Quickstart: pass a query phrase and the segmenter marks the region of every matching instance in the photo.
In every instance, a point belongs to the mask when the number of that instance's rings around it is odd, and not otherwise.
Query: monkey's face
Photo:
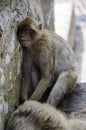
[[[39,36],[39,34],[42,28],[42,24],[38,25],[31,17],[28,17],[24,19],[24,20],[19,23],[17,32],[17,36],[19,43],[20,41],[21,46],[28,47],[26,46],[30,46],[30,44],[34,43],[37,39]]]
[[[30,45],[31,43],[30,29],[25,26],[21,27],[18,27],[17,36],[19,41],[21,45],[21,46],[25,46],[25,47]]]

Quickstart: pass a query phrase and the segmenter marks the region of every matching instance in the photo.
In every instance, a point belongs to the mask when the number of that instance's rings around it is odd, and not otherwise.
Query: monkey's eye
[[[21,27],[23,28],[20,28],[20,33],[29,33],[29,29],[25,27]]]
[[[18,28],[17,34],[21,34],[23,31],[23,29],[22,28]]]
[[[31,29],[29,29],[29,32],[32,34],[36,33],[35,32],[35,30]]]

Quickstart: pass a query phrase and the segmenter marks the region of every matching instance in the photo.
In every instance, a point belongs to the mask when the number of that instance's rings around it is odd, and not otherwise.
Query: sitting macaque
[[[26,101],[24,104],[20,105],[18,109],[15,111],[13,113],[10,117],[10,119],[8,121],[6,128],[6,130],[86,130],[86,120],[74,119],[69,119],[62,113],[61,112],[50,105],[46,104],[42,104],[38,102],[34,101]]]
[[[56,34],[47,30],[43,30],[41,29],[41,25],[39,25],[30,17],[28,17],[23,20],[23,21],[19,23],[17,33],[18,40],[20,43],[23,49],[23,59],[22,78],[21,98],[22,103],[23,102],[28,99],[32,100],[43,101],[41,100],[45,98],[45,100],[46,102],[56,107],[57,105],[63,97],[66,94],[70,93],[73,89],[75,83],[77,79],[77,67],[75,58],[73,52],[69,46],[63,38]]]

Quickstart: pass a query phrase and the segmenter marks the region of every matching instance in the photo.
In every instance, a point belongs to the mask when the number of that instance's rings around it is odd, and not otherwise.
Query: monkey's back
[[[51,52],[54,60],[54,66],[55,72],[60,73],[63,71],[70,69],[76,69],[77,71],[77,64],[74,53],[73,52],[71,48],[68,44],[62,37],[58,35],[53,32],[50,32],[46,30],[43,30],[43,33],[45,38],[48,45],[47,45],[49,49],[47,49],[53,52]]]
[[[46,104],[42,104],[35,101],[27,101],[17,109],[11,116],[8,122],[6,130],[25,130],[23,129],[28,130],[48,130],[46,129],[51,130],[70,130],[70,128],[68,128],[68,125],[66,119],[61,113],[50,106]]]

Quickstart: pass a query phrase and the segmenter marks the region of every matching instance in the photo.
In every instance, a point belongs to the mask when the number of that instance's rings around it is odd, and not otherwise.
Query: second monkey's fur
[[[38,102],[34,101],[27,101],[19,107],[11,116],[9,120],[7,125],[6,130],[86,130],[86,120],[74,119],[69,119],[62,113],[58,110],[57,110],[53,107],[47,104],[42,104]]]

